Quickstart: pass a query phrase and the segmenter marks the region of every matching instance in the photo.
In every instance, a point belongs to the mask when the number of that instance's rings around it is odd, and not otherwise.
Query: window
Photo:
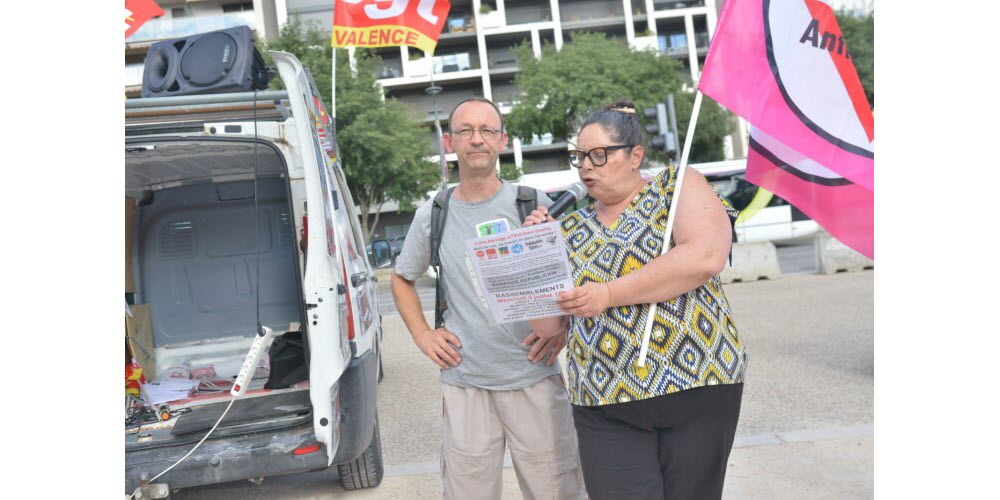
[[[224,13],[234,12],[253,11],[253,2],[243,2],[245,3],[228,4],[222,5],[222,9]]]
[[[186,17],[190,16],[190,10],[186,7],[179,8],[171,8],[171,18],[179,18]]]
[[[737,210],[741,211],[746,208],[758,190],[758,187],[745,180],[742,175],[736,175],[720,179],[710,179],[710,182],[717,193],[733,206]]]
[[[674,33],[672,34],[662,35],[658,36],[658,40],[659,48],[661,53],[683,51],[687,49],[687,38],[685,33]]]
[[[466,70],[470,68],[470,58],[469,53],[459,53],[457,54],[452,54],[436,56],[433,58],[434,72],[437,73],[442,73]]]

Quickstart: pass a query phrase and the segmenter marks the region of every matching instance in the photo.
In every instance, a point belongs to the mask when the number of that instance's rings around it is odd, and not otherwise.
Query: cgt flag
[[[829,6],[817,0],[729,0],[723,6],[698,89],[753,124],[747,163],[747,179],[787,200],[814,219],[838,239],[868,257],[873,258],[873,231],[874,150],[873,115],[833,13]]]
[[[125,0],[125,22],[126,26],[125,35],[126,39],[136,32],[144,23],[153,18],[163,15],[164,11],[152,0]]]
[[[335,0],[335,8],[332,41],[332,47],[357,47],[368,48],[406,45],[416,47],[427,53],[433,53],[450,9],[450,2],[446,0]]]

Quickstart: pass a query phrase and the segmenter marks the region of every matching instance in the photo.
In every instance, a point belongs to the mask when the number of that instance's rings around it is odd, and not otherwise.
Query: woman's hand
[[[556,220],[548,215],[548,209],[543,206],[539,206],[536,210],[532,211],[526,218],[521,227],[526,227],[547,222],[552,222]]]
[[[593,317],[601,314],[612,305],[611,289],[607,283],[599,283],[591,282],[575,288],[570,291],[560,294],[557,298],[557,303],[560,309],[565,313],[583,317]]]

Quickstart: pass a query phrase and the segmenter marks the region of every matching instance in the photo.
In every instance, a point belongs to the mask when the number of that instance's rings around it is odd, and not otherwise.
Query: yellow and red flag
[[[164,11],[152,0],[125,0],[125,21],[126,27],[125,34],[125,38],[127,38],[136,32],[144,23],[153,18],[164,14]]]
[[[332,47],[358,47],[367,48],[397,46],[413,46],[427,53],[433,53],[450,9],[450,2],[446,0],[335,0],[335,7],[332,40]]]

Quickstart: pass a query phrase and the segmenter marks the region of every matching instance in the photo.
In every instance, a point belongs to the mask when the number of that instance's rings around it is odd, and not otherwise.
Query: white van
[[[737,242],[750,242],[769,241],[776,244],[792,244],[806,242],[815,237],[820,228],[818,224],[802,212],[777,196],[771,196],[768,204],[752,217],[735,225]],[[693,164],[689,165],[700,172],[713,186],[717,192],[738,210],[743,211],[758,192],[758,187],[745,180],[746,160],[730,160],[726,161]],[[571,184],[579,181],[577,169],[523,175],[517,182],[544,190],[554,200],[564,193]],[[644,176],[653,176],[659,173],[663,167],[653,167],[642,171]],[[576,208],[580,208],[590,203],[588,198],[577,203]]]
[[[134,292],[126,295],[135,308],[149,308],[152,339],[142,349],[157,373],[147,373],[148,380],[172,367],[240,365],[260,324],[278,331],[289,331],[275,342],[292,354],[281,363],[272,355],[268,377],[251,383],[249,393],[236,401],[209,438],[196,451],[155,482],[177,488],[337,467],[347,490],[378,485],[383,471],[376,405],[380,365],[381,326],[377,291],[352,196],[337,158],[336,144],[328,132],[333,128],[307,70],[289,53],[271,52],[287,90],[126,100],[125,149],[125,194],[135,200],[134,225],[131,256]],[[211,428],[232,398],[227,386],[217,392],[203,391],[169,403],[172,418],[125,429],[126,494],[179,461]],[[302,339],[296,352],[293,337]]]

